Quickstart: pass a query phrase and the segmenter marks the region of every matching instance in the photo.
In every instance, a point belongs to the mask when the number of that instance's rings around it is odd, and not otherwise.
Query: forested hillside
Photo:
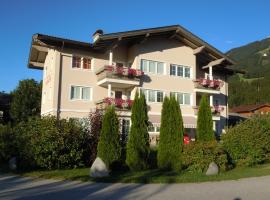
[[[236,61],[237,63],[233,68],[240,69],[246,71],[246,74],[242,75],[237,74],[233,76],[229,79],[229,106],[232,107],[245,104],[270,103],[270,38],[259,41],[253,42],[244,46],[236,48],[231,50],[226,53],[229,57]]]

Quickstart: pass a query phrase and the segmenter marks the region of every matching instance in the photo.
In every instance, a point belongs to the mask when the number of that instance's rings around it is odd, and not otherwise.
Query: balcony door
[[[122,91],[115,91],[115,98],[117,99],[121,99],[122,97]]]

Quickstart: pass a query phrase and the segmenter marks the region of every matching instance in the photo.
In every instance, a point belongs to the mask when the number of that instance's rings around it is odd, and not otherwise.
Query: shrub
[[[188,145],[185,145],[184,147],[182,159],[183,161],[183,165],[186,170],[193,172],[198,172],[202,173],[206,171],[208,167],[211,162],[215,162],[219,167],[220,171],[224,171],[228,169],[229,165],[228,158],[226,153],[222,146],[215,141],[209,141],[207,142],[193,142]]]
[[[222,136],[223,144],[226,150],[229,154],[231,158],[233,163],[239,166],[241,165],[246,166],[251,166],[257,164],[263,163],[268,160],[270,156],[270,114],[265,116],[258,116],[247,120],[229,129],[228,129],[227,133]]]
[[[103,113],[101,110],[97,110],[93,112],[90,112],[88,117],[87,119],[87,123],[88,124],[84,125],[84,132],[88,133],[90,138],[89,137],[89,142],[87,142],[85,147],[83,148],[87,150],[84,153],[83,157],[87,164],[91,166],[91,165],[94,161],[97,155],[97,148],[101,130],[102,126],[102,121]]]
[[[212,117],[211,109],[206,95],[203,95],[201,99],[199,107],[197,123],[196,136],[196,140],[199,141],[210,141],[215,139],[213,128],[213,124]]]
[[[145,101],[145,97],[143,94],[139,97],[138,93],[136,91],[134,102],[132,106],[131,123],[131,127],[130,132],[128,138],[127,148],[126,159],[126,163],[132,171],[141,170],[146,169],[148,166],[148,158],[150,149],[149,148],[149,136],[147,128],[148,124],[147,106]]]
[[[111,168],[114,162],[119,162],[121,158],[121,146],[120,142],[119,125],[119,121],[117,116],[115,112],[115,108],[111,106],[109,106],[106,111],[102,121],[102,127],[99,141],[97,150],[98,150],[97,154],[104,162],[108,168]]]
[[[8,161],[11,157],[15,155],[16,151],[15,139],[15,135],[10,125],[4,125],[0,124],[0,163],[4,163]]]
[[[178,102],[172,96],[171,98],[165,97],[162,107],[161,125],[160,130],[160,140],[158,148],[158,168],[163,169],[173,170],[177,171],[181,169],[181,155],[183,143],[183,132],[184,134],[183,122],[180,108]]]
[[[26,122],[22,122],[17,125],[14,129],[16,133],[16,145],[19,150],[16,155],[18,158],[19,164],[21,168],[34,168],[36,167],[49,169],[60,168],[72,168],[87,165],[87,161],[83,157],[84,152],[87,151],[86,145],[89,141],[89,134],[83,131],[81,126],[80,126],[72,120],[67,120],[63,119],[58,122],[55,117],[48,117],[40,118],[34,117],[36,118],[31,118]]]

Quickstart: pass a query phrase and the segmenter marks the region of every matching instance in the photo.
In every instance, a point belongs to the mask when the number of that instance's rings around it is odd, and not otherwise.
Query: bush
[[[111,167],[113,166],[115,162],[119,162],[121,158],[121,146],[120,142],[119,125],[119,121],[117,116],[115,112],[115,108],[111,106],[109,107],[108,107],[103,118],[102,123],[102,127],[99,141],[97,150],[98,150],[97,154],[104,162],[108,168],[112,169]]]
[[[130,132],[128,138],[126,158],[126,163],[132,171],[141,170],[148,168],[148,158],[150,149],[149,144],[149,136],[147,128],[148,124],[147,106],[145,100],[145,98],[143,94],[139,97],[137,91],[136,93],[134,102],[132,106],[131,123],[131,127]]]
[[[250,166],[258,164],[263,163],[269,160],[270,154],[270,115],[266,115],[264,116],[260,116],[254,117],[243,122],[229,129],[228,129],[227,133],[222,136],[223,143],[224,147],[229,154],[232,160],[233,164],[240,166]]]
[[[10,158],[16,154],[15,136],[15,135],[10,125],[4,125],[0,124],[0,163],[6,163]]]
[[[67,120],[63,119],[58,122],[55,117],[48,117],[40,118],[34,117],[36,118],[31,118],[26,122],[19,123],[14,129],[16,133],[16,145],[19,150],[16,156],[17,156],[20,168],[35,168],[35,167],[48,169],[63,168],[72,168],[88,165],[86,158],[83,156],[85,152],[90,150],[86,149],[89,140],[89,134],[83,131],[82,127],[80,126],[72,120]]]
[[[203,95],[201,99],[199,107],[197,123],[196,136],[196,140],[199,141],[210,141],[215,139],[213,128],[213,124],[212,117],[211,109],[206,95]]]
[[[206,172],[210,163],[215,162],[219,167],[220,171],[224,171],[228,169],[229,166],[228,157],[225,151],[220,144],[219,144],[215,141],[210,141],[208,142],[193,142],[189,144],[184,146],[183,154],[182,158],[183,162],[183,167],[187,170],[193,172],[199,172],[201,173]]]
[[[173,170],[177,171],[181,170],[181,157],[183,142],[183,132],[184,134],[183,122],[180,107],[178,102],[172,96],[171,98],[165,97],[162,107],[161,125],[160,130],[160,140],[158,148],[158,155],[157,159],[158,163],[158,167],[161,169]]]

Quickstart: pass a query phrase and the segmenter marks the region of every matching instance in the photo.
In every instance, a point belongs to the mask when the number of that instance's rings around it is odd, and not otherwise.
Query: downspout
[[[229,118],[228,111],[229,107],[228,102],[228,85],[229,87],[228,81],[228,77],[226,73],[225,77],[225,81],[227,84],[225,88],[226,96],[226,127],[228,127],[228,122]]]
[[[63,40],[61,49],[60,54],[59,71],[59,75],[58,90],[58,94],[57,109],[57,120],[61,119],[60,118],[60,114],[61,110],[60,112],[61,104],[61,97],[62,81],[62,53],[61,53],[64,47],[64,42]]]

